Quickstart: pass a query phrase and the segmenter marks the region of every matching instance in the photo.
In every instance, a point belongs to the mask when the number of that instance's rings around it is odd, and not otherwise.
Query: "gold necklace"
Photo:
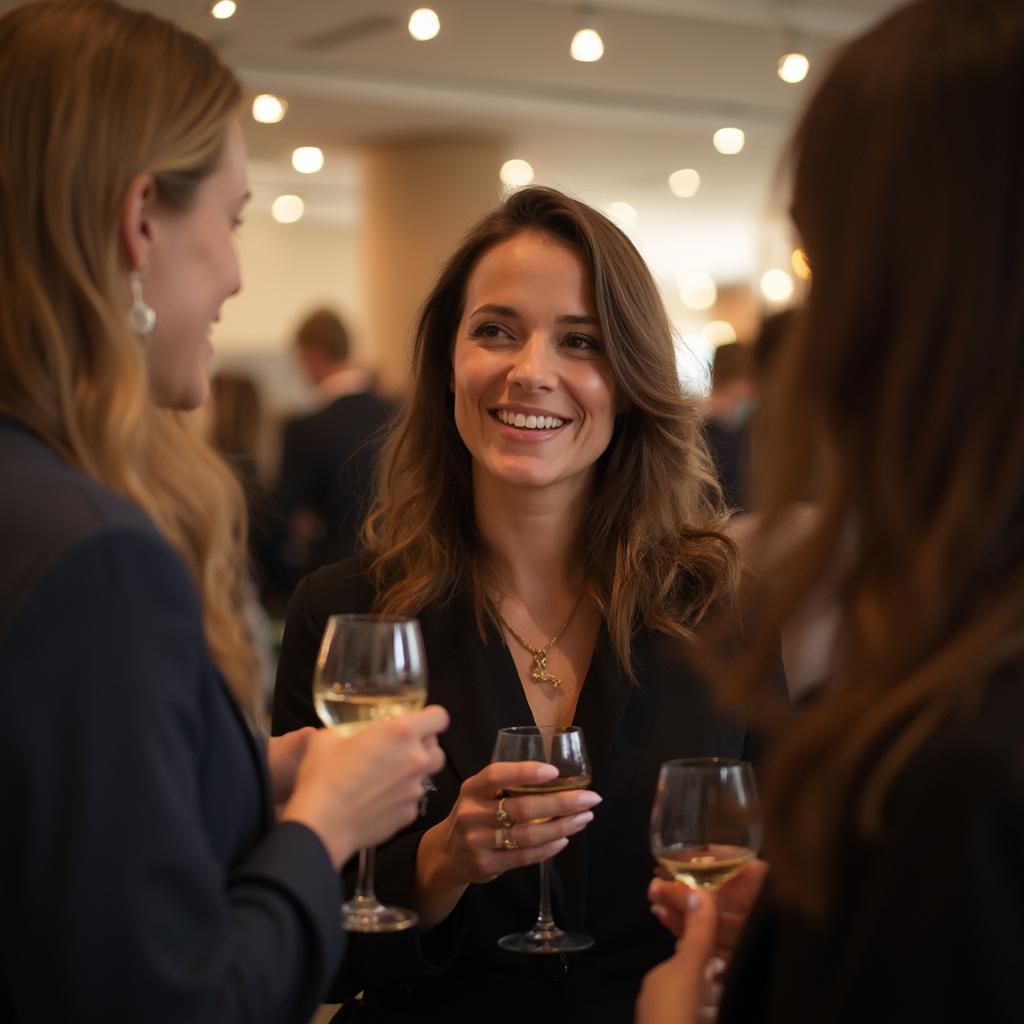
[[[507,631],[532,657],[530,680],[540,683],[550,683],[556,689],[560,688],[562,681],[559,677],[547,671],[548,665],[548,654],[562,637],[570,625],[582,598],[582,590],[566,621],[556,633],[544,646],[537,648],[524,639],[505,619],[495,605],[495,611],[502,625]]]

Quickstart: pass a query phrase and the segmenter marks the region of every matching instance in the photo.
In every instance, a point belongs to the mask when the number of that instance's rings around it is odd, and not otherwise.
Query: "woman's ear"
[[[153,175],[147,171],[137,175],[131,180],[122,205],[120,222],[122,242],[129,267],[133,270],[142,270],[147,266],[153,243],[153,213],[156,200],[156,184]]]

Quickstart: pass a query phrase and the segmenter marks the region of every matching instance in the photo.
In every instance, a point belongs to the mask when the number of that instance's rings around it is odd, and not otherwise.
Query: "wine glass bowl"
[[[317,659],[313,685],[313,702],[322,724],[346,736],[368,726],[422,708],[426,699],[426,661],[419,625],[415,620],[391,619],[369,615],[333,615],[328,621]],[[380,904],[373,891],[373,850],[360,850],[356,894],[342,906],[342,922],[346,930],[367,933],[400,931],[414,926],[418,917],[412,910]]]
[[[669,760],[662,765],[651,818],[651,849],[655,858],[675,879],[693,888],[716,890],[756,856],[761,840],[757,790],[752,767],[748,762],[719,758]]]
[[[554,765],[560,773],[554,779],[541,783],[522,784],[505,789],[508,797],[533,796],[586,788],[591,783],[591,770],[582,729],[578,727],[521,726],[499,729],[492,756],[492,762],[536,761]],[[540,906],[536,922],[528,932],[501,937],[497,945],[508,951],[543,955],[584,951],[593,945],[593,939],[586,935],[563,931],[554,923],[550,901],[550,860],[540,863]],[[529,820],[536,825],[551,820],[546,816]]]

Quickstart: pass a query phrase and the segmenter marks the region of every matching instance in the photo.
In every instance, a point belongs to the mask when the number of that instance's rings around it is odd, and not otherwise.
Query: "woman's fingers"
[[[549,782],[558,777],[557,767],[544,762],[522,761],[520,762],[495,762],[488,765],[478,773],[465,780],[462,786],[462,794],[480,799],[494,799],[506,789]]]
[[[591,790],[571,790],[564,792],[540,795],[506,798],[503,806],[505,811],[513,822],[531,822],[577,814],[583,811],[591,810],[602,801],[601,795]]]

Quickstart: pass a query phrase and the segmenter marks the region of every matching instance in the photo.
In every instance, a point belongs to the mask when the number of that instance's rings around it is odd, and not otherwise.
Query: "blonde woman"
[[[303,1022],[310,1015],[341,955],[338,867],[356,847],[383,839],[413,817],[421,776],[442,764],[434,735],[446,718],[437,708],[349,741],[307,729],[266,746],[249,725],[255,659],[239,615],[245,533],[241,494],[225,465],[184,427],[174,411],[197,407],[207,393],[208,329],[240,282],[232,235],[248,199],[237,82],[203,42],[150,15],[89,1],[27,5],[0,16],[0,480],[0,681],[5,709],[0,719],[0,1018],[19,1020]]]

